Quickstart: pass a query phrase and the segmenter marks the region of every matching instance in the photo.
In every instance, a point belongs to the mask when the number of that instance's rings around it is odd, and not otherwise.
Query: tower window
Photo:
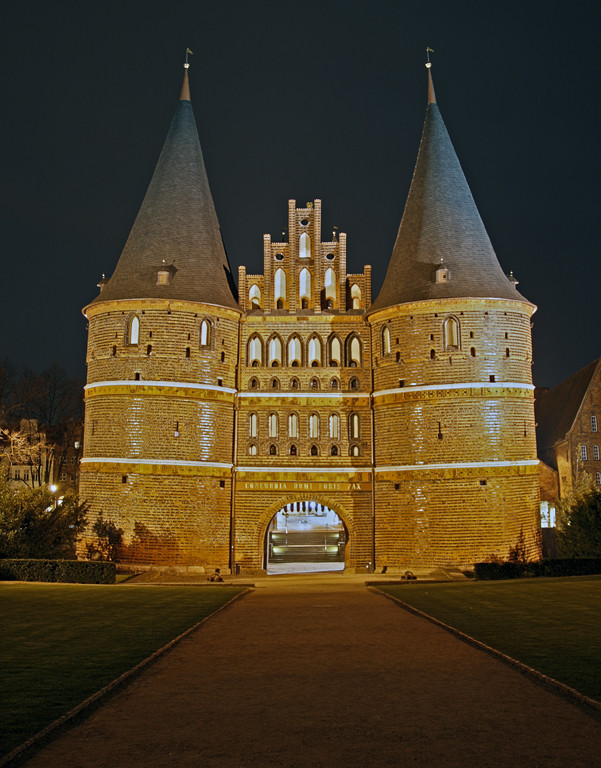
[[[391,338],[390,329],[388,325],[384,325],[382,329],[381,336],[381,352],[383,356],[390,354],[391,350]]]
[[[140,322],[137,314],[130,317],[129,321],[127,337],[128,344],[133,345],[137,345],[139,342],[139,338]]]
[[[309,235],[305,232],[300,234],[299,243],[299,257],[302,259],[311,257],[311,240]]]
[[[208,347],[212,346],[212,324],[210,320],[205,319],[201,322],[200,331],[200,347]]]
[[[361,297],[361,290],[356,283],[351,286],[351,295],[352,309],[360,309]]]
[[[117,353],[117,346],[115,345],[113,345],[112,350],[112,356],[115,357]]]
[[[256,335],[250,338],[248,344],[248,351],[247,356],[248,364],[254,367],[262,366],[263,356],[263,351],[261,338]]]
[[[260,309],[261,305],[261,292],[259,286],[253,283],[249,291],[249,300],[251,309]]]
[[[471,347],[470,352],[471,356],[474,357],[476,356],[476,351],[475,347]]]
[[[277,308],[283,308],[284,304],[283,303],[286,298],[286,274],[282,268],[278,268],[275,273],[274,280],[274,296]]]
[[[185,352],[185,356],[186,358],[190,358],[190,347],[187,347]]]
[[[489,381],[493,383],[497,380],[496,379],[495,375],[490,375],[489,377]]]
[[[457,319],[453,316],[448,316],[443,323],[443,333],[445,350],[459,349],[460,344],[459,323]]]
[[[147,356],[150,356],[152,352],[152,345],[148,344],[150,345],[147,345],[147,349],[146,352]]]

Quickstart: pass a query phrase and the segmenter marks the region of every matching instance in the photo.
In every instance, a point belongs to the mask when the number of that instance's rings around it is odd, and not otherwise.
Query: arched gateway
[[[265,539],[264,567],[268,574],[345,570],[345,552],[348,534],[343,522],[334,509],[313,499],[288,502],[278,510],[269,523]]]

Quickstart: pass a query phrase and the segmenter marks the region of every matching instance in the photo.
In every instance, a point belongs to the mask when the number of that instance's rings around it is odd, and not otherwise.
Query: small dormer
[[[98,281],[97,286],[101,293],[108,281],[104,273],[103,272],[101,279]]]
[[[162,264],[157,271],[157,278],[156,285],[170,285],[173,277],[177,270],[173,265],[167,265],[165,260],[163,258]]]
[[[450,270],[445,266],[442,258],[441,257],[440,265],[437,269],[435,273],[435,284],[447,284],[450,280]]]

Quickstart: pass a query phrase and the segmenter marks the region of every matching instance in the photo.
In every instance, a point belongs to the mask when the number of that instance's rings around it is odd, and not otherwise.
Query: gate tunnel
[[[314,500],[305,500],[288,503],[274,515],[267,529],[265,544],[265,570],[269,574],[319,572],[328,571],[343,571],[345,566],[345,551],[347,540],[347,531],[341,519],[333,509]]]

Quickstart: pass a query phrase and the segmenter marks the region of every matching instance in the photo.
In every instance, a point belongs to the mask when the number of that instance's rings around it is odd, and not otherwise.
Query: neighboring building
[[[240,267],[238,295],[223,246],[198,140],[186,75],[181,99],[149,189],[115,271],[84,311],[89,323],[84,454],[81,466],[80,497],[91,504],[90,520],[101,513],[126,531],[121,559],[133,562],[188,564],[260,570],[296,529],[299,552],[327,551],[336,551],[347,566],[396,567],[469,564],[493,554],[505,556],[523,532],[530,556],[539,555],[539,494],[534,421],[530,317],[536,308],[517,291],[515,279],[502,273],[440,115],[429,70],[428,109],[413,181],[383,287],[372,304],[369,265],[359,272],[347,272],[345,234],[322,240],[320,199],[300,207],[288,201],[287,239],[275,243],[265,234],[263,274],[249,275]],[[323,532],[297,531],[310,516],[324,520]]]
[[[601,389],[601,359],[592,362],[553,389],[537,393],[535,405],[538,453],[541,463],[541,501],[552,504],[571,491],[578,473],[585,471],[596,487],[601,488]]]

